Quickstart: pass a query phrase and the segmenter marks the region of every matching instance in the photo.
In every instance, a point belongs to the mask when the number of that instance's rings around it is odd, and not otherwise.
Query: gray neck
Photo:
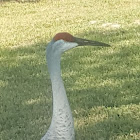
[[[66,93],[63,82],[61,75],[60,64],[60,59],[58,59],[56,60],[52,62],[51,61],[51,66],[49,66],[49,71],[52,85],[53,99],[53,115],[59,110],[57,109],[62,109],[62,108],[64,109],[67,104],[67,106],[69,105],[68,102],[67,98]]]
[[[56,59],[54,60],[48,61],[48,68],[50,75],[52,85],[53,99],[53,112],[52,119],[50,127],[48,131],[44,137],[45,139],[45,137],[49,138],[50,137],[59,140],[63,140],[64,137],[64,140],[74,140],[74,124],[71,111],[70,108],[66,94],[66,92],[64,86],[63,81],[61,77],[60,63],[60,59]]]

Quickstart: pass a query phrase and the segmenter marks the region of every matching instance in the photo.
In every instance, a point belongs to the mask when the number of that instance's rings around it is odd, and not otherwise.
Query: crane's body
[[[58,33],[48,45],[47,50],[47,58],[48,70],[50,75],[52,87],[53,97],[53,111],[52,120],[49,128],[47,132],[41,140],[75,140],[74,125],[74,123],[71,111],[69,104],[64,86],[63,81],[61,77],[61,71],[60,66],[61,54],[66,51],[79,45],[87,45],[85,44],[92,45],[97,45],[97,46],[101,45],[105,46],[109,46],[109,45],[104,43],[77,38],[74,37],[68,33],[64,33],[66,32],[62,33]]]

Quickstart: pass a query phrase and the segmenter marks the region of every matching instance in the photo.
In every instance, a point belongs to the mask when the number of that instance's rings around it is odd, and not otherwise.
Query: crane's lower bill
[[[80,38],[74,37],[74,42],[76,42],[79,46],[83,46],[87,45],[92,46],[103,46],[107,47],[111,46],[108,44],[96,41],[88,40]]]

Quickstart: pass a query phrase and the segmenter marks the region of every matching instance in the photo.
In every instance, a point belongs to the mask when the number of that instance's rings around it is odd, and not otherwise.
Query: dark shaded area
[[[106,120],[102,122],[95,124],[97,125],[87,124],[89,125],[84,127],[84,132],[80,130],[78,130],[77,138],[78,140],[78,135],[80,135],[81,139],[81,140],[85,140],[85,138],[88,138],[90,140],[98,140],[102,139],[105,140],[114,139],[118,139],[115,137],[120,136],[124,136],[128,134],[130,134],[131,130],[132,132],[136,132],[138,133],[140,129],[139,122],[139,120],[137,120],[130,118],[131,117],[129,116],[118,117],[118,115],[116,114],[114,114],[114,116],[116,115],[115,119],[114,118]],[[129,117],[129,118],[130,119],[125,120],[126,117],[128,118]],[[91,134],[90,136],[88,135],[89,133]],[[96,139],[97,138],[99,139]]]
[[[41,128],[37,127],[41,123],[43,123],[42,126],[46,127],[43,121],[46,115],[50,119],[46,118],[50,123],[51,113],[51,88],[50,81],[48,77],[45,56],[45,44],[40,43],[32,46],[25,46],[20,48],[6,49],[1,49],[0,54],[0,58],[2,55],[2,59],[0,61],[0,79],[4,84],[0,89],[0,108],[1,106],[0,113],[0,122],[1,126],[0,128],[0,132],[4,132],[9,133],[11,138],[17,140],[22,139],[40,139],[42,135],[39,134]],[[10,138],[5,136],[8,135],[3,135],[1,139],[5,140]],[[38,132],[37,138],[34,134]],[[43,115],[45,111],[45,116]],[[46,125],[49,126],[49,123]]]

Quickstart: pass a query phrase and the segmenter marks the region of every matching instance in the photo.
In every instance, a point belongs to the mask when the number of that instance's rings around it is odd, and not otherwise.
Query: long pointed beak
[[[74,42],[78,43],[79,46],[83,46],[87,45],[92,46],[104,46],[108,47],[111,45],[108,44],[96,41],[89,40],[80,38],[74,37]]]

